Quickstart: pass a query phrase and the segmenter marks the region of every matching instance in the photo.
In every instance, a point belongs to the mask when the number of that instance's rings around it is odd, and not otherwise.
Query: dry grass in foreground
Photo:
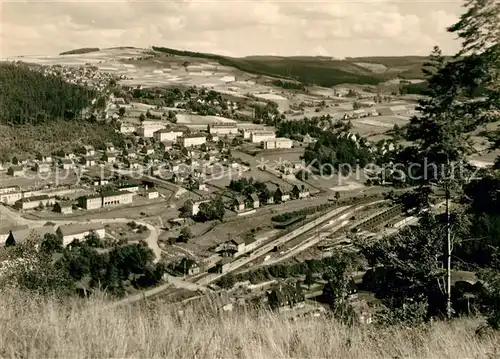
[[[479,322],[472,320],[457,320],[451,323],[435,323],[419,329],[392,328],[377,330],[373,327],[347,328],[326,319],[312,318],[289,321],[270,313],[255,315],[248,313],[234,313],[211,317],[206,309],[197,314],[187,313],[181,320],[170,307],[158,305],[152,306],[109,308],[103,300],[95,299],[84,302],[76,299],[62,303],[54,299],[37,298],[16,292],[5,292],[0,295],[0,319],[2,323],[0,333],[0,358],[213,358],[246,358],[250,359],[269,358],[451,358],[500,358],[500,352],[497,348],[500,343],[499,337],[477,338],[474,333]]]

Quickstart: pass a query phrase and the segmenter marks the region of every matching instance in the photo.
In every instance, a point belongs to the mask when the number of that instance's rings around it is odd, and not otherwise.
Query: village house
[[[295,185],[292,190],[292,193],[295,199],[296,198],[301,199],[306,198],[310,196],[310,194],[309,190],[305,188],[305,185],[302,185],[300,189],[298,186],[299,185]]]
[[[180,170],[180,165],[182,165],[178,162],[169,161],[168,166],[167,166],[170,171],[175,172],[179,172]]]
[[[107,185],[110,183],[110,179],[112,178],[105,176],[93,176],[91,177],[87,177],[90,183],[92,183],[93,186],[102,186]]]
[[[41,163],[39,162],[35,164],[34,169],[37,173],[46,173],[51,172],[51,163]]]
[[[199,212],[200,205],[203,203],[209,202],[210,201],[209,199],[205,199],[205,200],[196,201],[190,200],[186,201],[185,206],[187,206],[188,213],[192,216],[192,217],[197,215]]]
[[[137,156],[137,154],[135,150],[133,149],[124,149],[122,154],[123,154],[124,157],[129,158],[136,158]]]
[[[124,164],[126,168],[131,169],[137,169],[141,166],[140,165],[135,159],[131,158],[125,158],[124,160]]]
[[[274,202],[277,203],[281,203],[290,200],[290,194],[284,190],[283,190],[279,187],[278,187],[275,192],[274,195]]]
[[[162,129],[155,131],[153,134],[153,138],[158,142],[171,141],[173,142],[177,140],[177,138],[182,136],[183,132],[178,131],[174,131],[166,129]]]
[[[213,144],[218,142],[220,138],[219,137],[219,136],[214,134],[210,134],[206,137],[208,143],[212,143]]]
[[[54,197],[50,197],[47,195],[42,195],[38,196],[31,196],[27,198],[23,198],[15,202],[15,208],[22,210],[28,210],[36,208],[41,206],[44,207],[52,205],[56,204],[55,203],[55,199]]]
[[[183,258],[177,267],[177,270],[182,273],[186,275],[196,275],[200,273],[200,267],[197,263],[197,262],[191,259],[185,258]]]
[[[255,209],[260,207],[260,200],[257,194],[256,193],[252,193],[249,197],[250,202],[253,208]]]
[[[57,202],[54,206],[54,211],[58,213],[65,214],[71,214],[73,211],[73,207],[72,209],[73,203],[70,201],[59,201],[61,202]]]
[[[44,154],[40,152],[39,151],[36,155],[36,160],[44,162],[52,162],[52,156],[49,154]]]
[[[163,141],[160,143],[160,147],[164,152],[169,151],[173,149],[174,142],[172,141]]]
[[[95,151],[94,147],[89,145],[85,145],[84,147],[83,145],[83,151],[82,151],[85,156],[93,156],[95,155]]]
[[[184,175],[179,173],[174,173],[171,178],[171,180],[173,183],[177,183],[180,184],[185,182],[187,178],[188,177]]]
[[[116,163],[117,159],[117,156],[115,152],[107,152],[103,155],[102,160],[105,162],[109,164]]]
[[[63,245],[67,245],[71,243],[76,239],[83,241],[85,237],[93,233],[103,240],[106,234],[104,224],[98,223],[87,223],[85,224],[74,224],[62,225],[57,228],[56,232],[63,240]]]
[[[278,170],[284,174],[285,175],[289,175],[293,173],[293,171],[292,164],[286,162],[279,165]]]
[[[11,176],[18,177],[23,176],[24,174],[24,168],[25,167],[21,166],[13,165],[15,166],[10,166],[8,170],[7,169],[7,174]]]
[[[11,159],[11,163],[14,165],[26,165],[28,162],[28,158],[24,156],[15,156]]]
[[[106,148],[106,152],[114,152],[115,150],[115,148],[113,144],[114,143],[108,142],[106,143],[105,144]]]
[[[82,164],[86,167],[92,167],[97,165],[97,158],[94,156],[84,156],[82,160]]]
[[[245,208],[245,201],[244,197],[240,196],[236,196],[233,201],[233,205],[234,211],[239,212],[243,211]]]
[[[306,134],[302,139],[302,143],[306,145],[307,145],[317,142],[317,140],[316,138],[312,138],[309,134]]]
[[[147,171],[150,176],[157,177],[163,177],[161,176],[163,168],[158,167],[160,166],[153,165],[155,166],[150,166]]]
[[[151,155],[146,155],[143,159],[143,163],[149,166],[150,165],[151,165],[156,162],[155,158],[150,154]]]
[[[151,146],[144,146],[141,151],[143,154],[147,155],[154,154],[155,151],[153,147]]]
[[[75,167],[75,166],[74,162],[70,159],[66,158],[63,158],[59,160],[59,164],[60,168],[61,168],[65,170],[74,169]]]
[[[207,186],[206,183],[205,183],[201,181],[196,181],[195,185],[195,189],[200,190],[206,191],[207,190]]]
[[[159,192],[154,188],[150,188],[145,191],[145,196],[149,199],[155,199],[159,198]]]

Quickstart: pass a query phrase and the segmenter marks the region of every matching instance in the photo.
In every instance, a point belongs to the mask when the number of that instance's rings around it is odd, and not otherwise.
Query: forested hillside
[[[58,55],[65,55],[80,54],[84,54],[86,53],[97,52],[101,50],[98,48],[78,48],[80,49],[75,49],[63,52]]]
[[[57,119],[72,120],[79,118],[82,112],[96,96],[96,91],[84,87],[68,83],[56,76],[47,76],[39,72],[30,70],[27,65],[22,64],[0,63],[0,70],[0,99],[0,124],[28,124],[37,125],[53,121]]]
[[[82,144],[90,144],[98,147],[102,144],[109,141],[118,144],[122,139],[119,133],[115,132],[113,124],[96,121],[86,110],[97,95],[95,90],[68,83],[56,76],[46,76],[40,72],[31,70],[26,64],[17,64],[1,63],[0,68],[0,128],[0,161],[8,161],[12,156],[21,155],[30,155],[38,151],[51,153],[60,149],[69,150]]]

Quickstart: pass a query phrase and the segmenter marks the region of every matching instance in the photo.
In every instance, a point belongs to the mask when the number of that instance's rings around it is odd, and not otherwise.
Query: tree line
[[[23,243],[11,243],[6,249],[7,260],[12,263],[2,278],[3,284],[16,286],[24,290],[50,294],[55,293],[62,295],[73,295],[81,291],[103,290],[114,296],[120,297],[125,294],[127,285],[139,289],[157,285],[165,272],[163,263],[155,264],[153,251],[143,241],[136,244],[115,245],[107,250],[99,250],[102,241],[93,232],[80,240],[76,239],[64,248],[61,236],[48,233],[42,238],[32,238]]]

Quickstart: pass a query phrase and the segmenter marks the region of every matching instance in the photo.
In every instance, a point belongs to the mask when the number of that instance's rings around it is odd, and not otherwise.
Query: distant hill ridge
[[[233,67],[241,71],[254,74],[295,80],[307,85],[316,85],[328,87],[346,83],[368,85],[374,85],[397,78],[406,79],[423,79],[422,66],[428,57],[422,56],[384,57],[357,57],[340,60],[323,56],[251,56],[238,58],[214,54],[172,49],[164,47],[152,46],[153,51],[172,55],[218,61],[223,66]],[[360,63],[380,65],[376,71],[368,66],[361,66]]]

